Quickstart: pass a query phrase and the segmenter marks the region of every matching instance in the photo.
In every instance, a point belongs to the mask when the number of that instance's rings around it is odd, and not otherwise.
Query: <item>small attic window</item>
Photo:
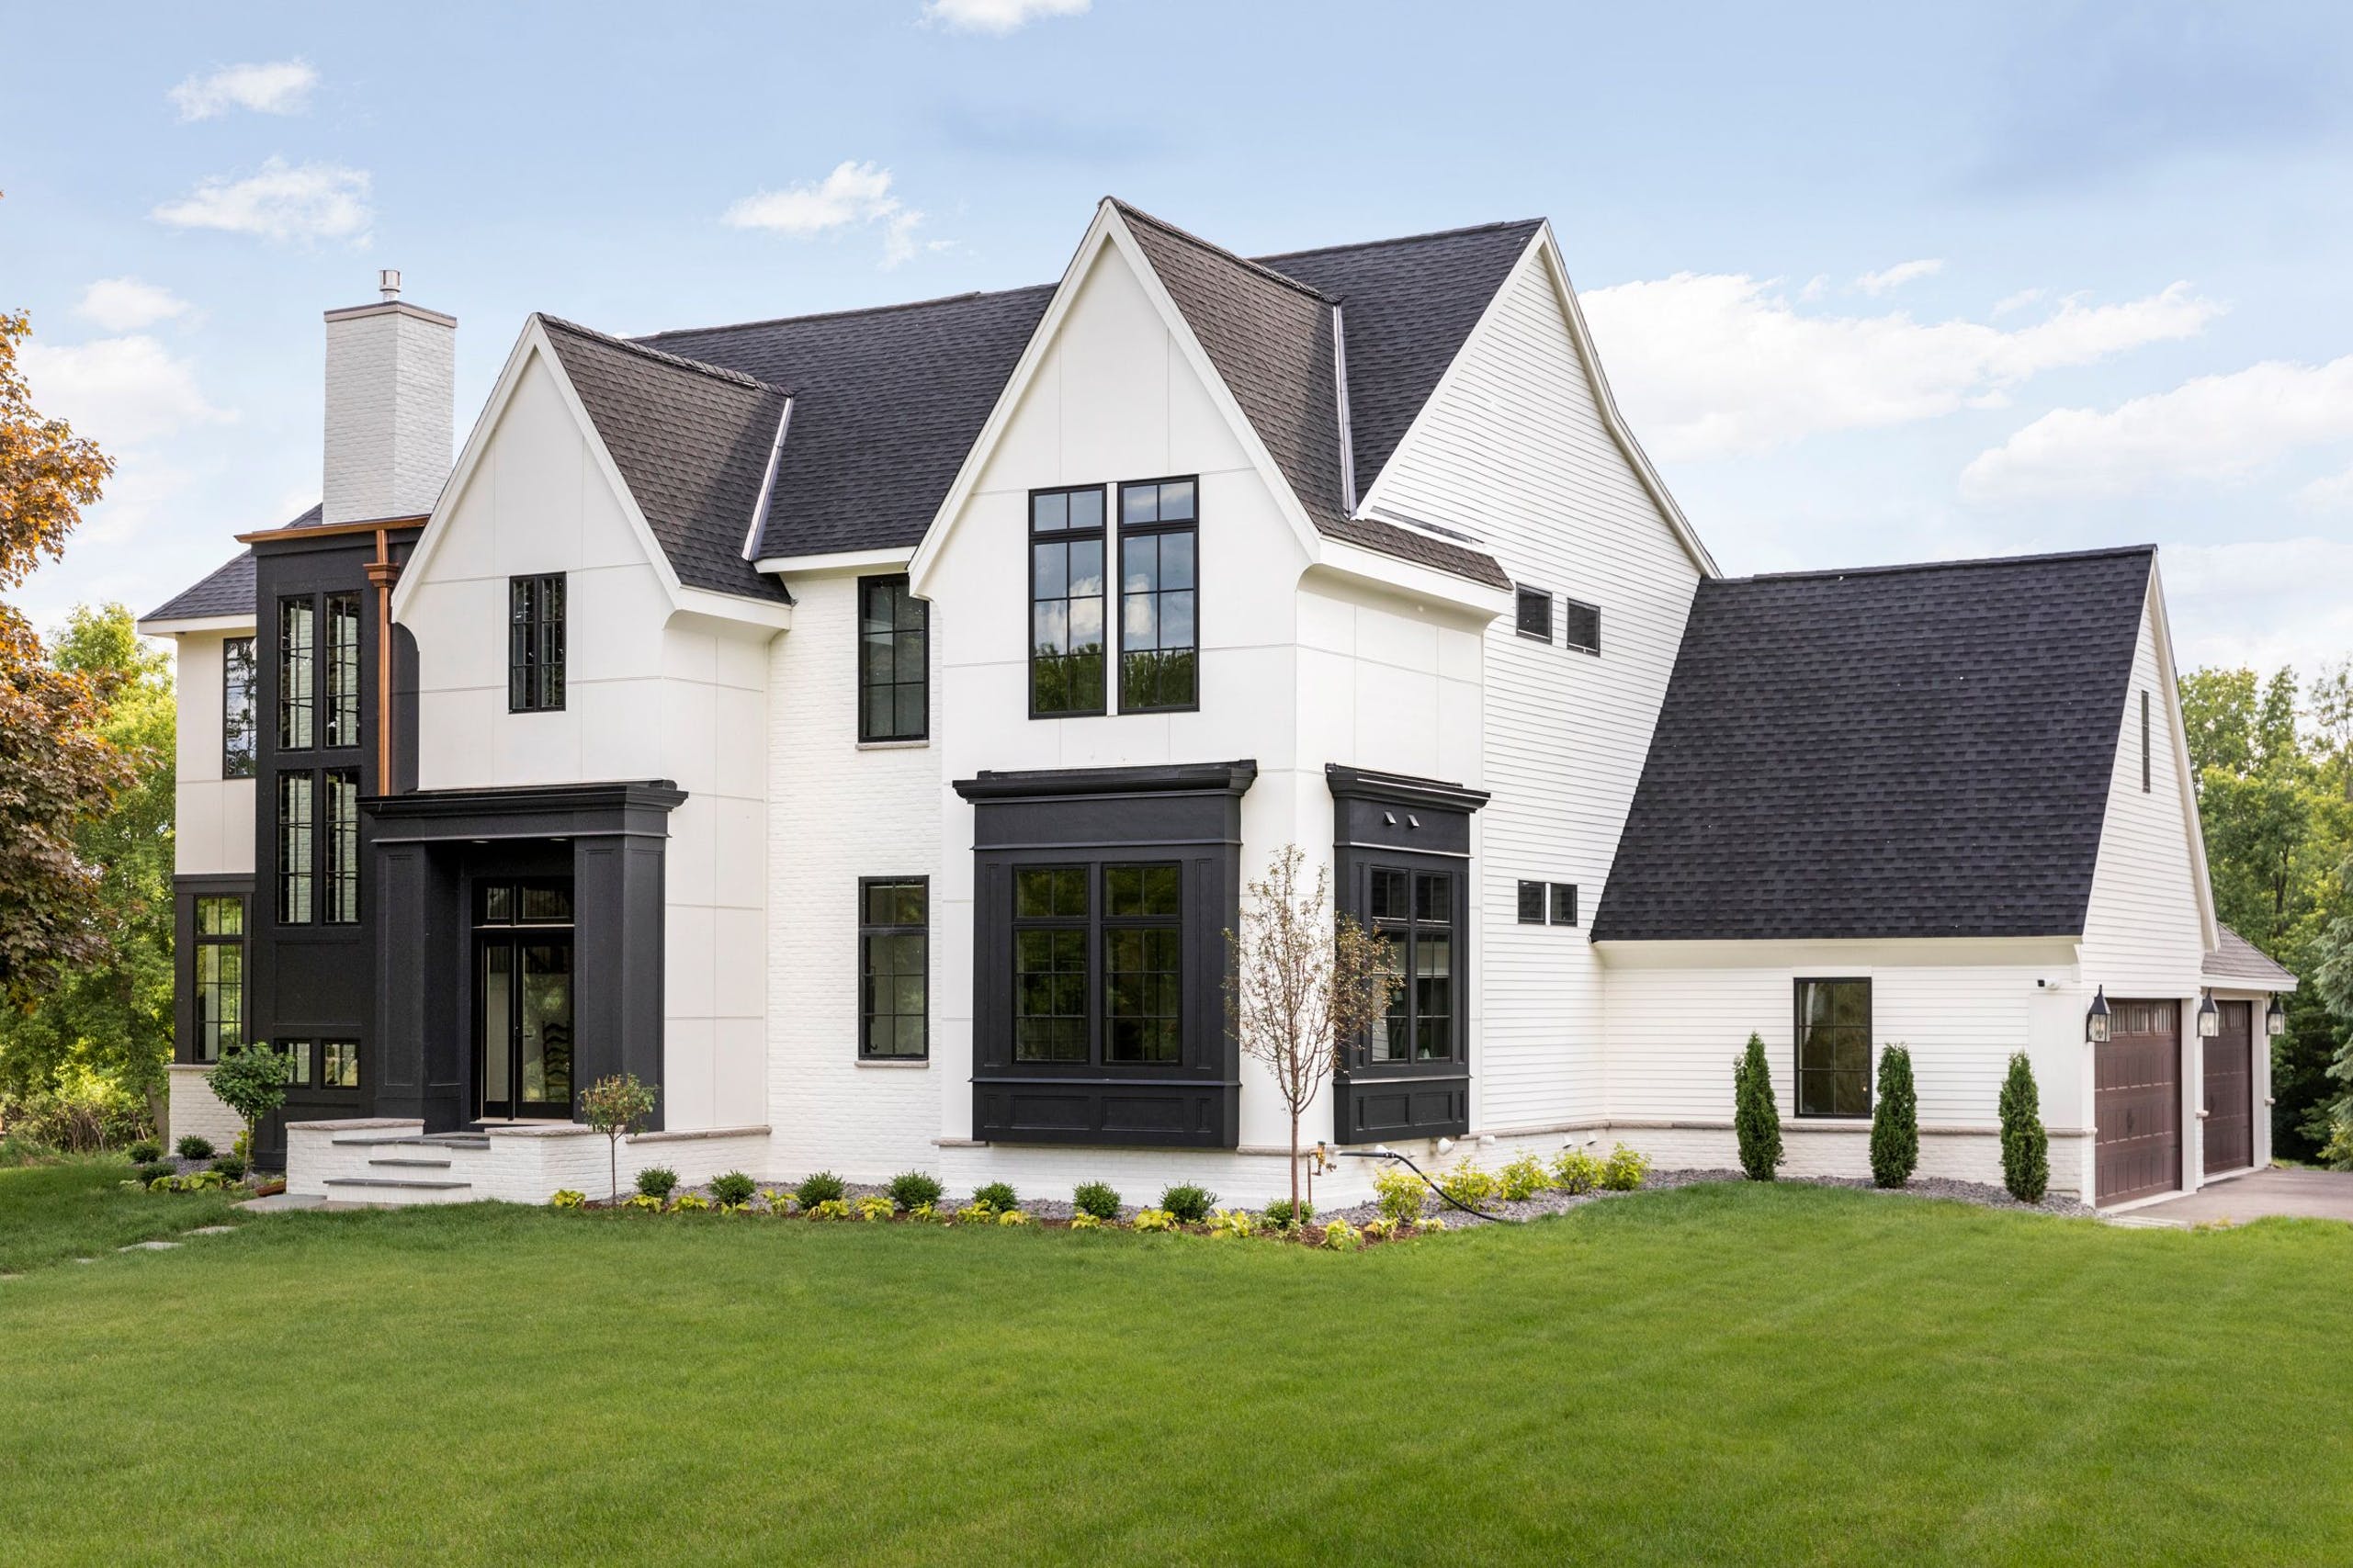
[[[1517,591],[1516,628],[1519,636],[1548,642],[1552,641],[1552,601],[1548,591],[1522,585]]]
[[[1564,604],[1563,629],[1565,647],[1598,655],[1601,651],[1601,613],[1599,607],[1567,599]]]

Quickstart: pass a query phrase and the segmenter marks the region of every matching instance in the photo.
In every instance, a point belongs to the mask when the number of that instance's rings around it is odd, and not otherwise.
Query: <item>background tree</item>
[[[257,1157],[259,1124],[284,1105],[293,1057],[264,1043],[252,1043],[227,1053],[206,1076],[206,1081],[217,1098],[245,1122],[243,1157],[250,1163]]]
[[[109,813],[83,822],[73,836],[75,853],[96,875],[96,896],[100,922],[111,937],[111,952],[103,960],[62,974],[54,987],[28,1010],[0,1009],[0,1103],[34,1106],[84,1072],[139,1098],[150,1126],[160,1125],[164,1111],[166,1065],[170,1056],[174,970],[172,886],[175,718],[170,659],[143,646],[126,607],[112,604],[101,609],[78,608],[52,642],[52,666],[107,693],[96,733],[132,764],[136,773]]]
[[[1735,1128],[1741,1167],[1749,1180],[1773,1181],[1785,1156],[1777,1105],[1763,1043],[1759,1034],[1752,1032],[1743,1055],[1735,1060]]]
[[[608,1137],[608,1167],[612,1202],[617,1206],[617,1144],[620,1137],[635,1131],[650,1117],[656,1104],[656,1089],[628,1073],[601,1078],[582,1093],[580,1102],[583,1121]]]
[[[1228,1025],[1243,1053],[1266,1066],[1288,1113],[1291,1212],[1300,1213],[1300,1125],[1307,1109],[1337,1069],[1348,1043],[1382,1023],[1399,981],[1388,945],[1364,931],[1352,917],[1333,915],[1327,868],[1318,862],[1311,887],[1301,889],[1305,852],[1295,843],[1277,852],[1264,879],[1247,884],[1239,932],[1227,932],[1230,961],[1227,984]]]
[[[130,770],[97,730],[107,690],[82,673],[60,669],[44,659],[40,640],[17,609],[0,603],[0,998],[22,1005],[45,992],[62,968],[97,963],[108,949],[98,897],[100,874],[76,850],[75,831],[105,812]],[[17,364],[17,347],[30,333],[26,314],[0,312],[0,592],[16,589],[42,559],[57,557],[82,508],[96,502],[112,464],[93,443],[36,411]]]

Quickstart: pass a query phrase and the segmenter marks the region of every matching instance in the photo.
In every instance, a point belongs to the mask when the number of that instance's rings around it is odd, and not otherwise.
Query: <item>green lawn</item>
[[[110,1253],[116,1248],[145,1240],[169,1239],[191,1228],[224,1223],[232,1212],[235,1199],[221,1191],[157,1195],[122,1188],[132,1173],[129,1163],[118,1156],[65,1158],[45,1164],[0,1168],[0,1275]]]
[[[503,1208],[273,1217],[211,1242],[0,1280],[0,1562],[2336,1562],[2353,1561],[2353,1446],[2336,1388],[2353,1340],[2353,1226],[2278,1222],[2211,1234],[2132,1231],[1845,1191],[1743,1186],[1637,1195],[1528,1226],[1461,1232],[1349,1257],[1209,1239],[546,1213]]]

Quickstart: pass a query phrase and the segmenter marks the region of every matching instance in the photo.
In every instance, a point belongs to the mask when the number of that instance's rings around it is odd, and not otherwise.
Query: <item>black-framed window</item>
[[[859,739],[866,742],[920,739],[927,736],[928,701],[928,604],[910,592],[906,575],[860,578],[857,586],[859,626]]]
[[[1517,883],[1517,923],[1541,925],[1546,920],[1546,889],[1544,882],[1522,880]]]
[[[277,918],[279,924],[306,924],[314,919],[315,776],[306,772],[288,772],[278,774],[277,813]]]
[[[1553,602],[1550,593],[1543,589],[1521,585],[1516,591],[1516,632],[1520,636],[1549,643],[1552,639],[1553,623]]]
[[[325,854],[321,919],[327,924],[356,924],[359,919],[360,833],[359,823],[360,773],[356,768],[329,769],[322,775],[324,810],[322,845]]]
[[[308,1039],[282,1038],[277,1042],[277,1049],[288,1058],[285,1081],[289,1087],[306,1089],[312,1086],[312,1071],[315,1055],[313,1042]]]
[[[1578,892],[1577,885],[1555,883],[1550,885],[1550,921],[1553,925],[1573,927],[1578,924]]]
[[[1012,872],[1012,1059],[1018,1063],[1093,1064],[1111,1066],[1175,1066],[1183,1058],[1183,875],[1179,863],[1157,863],[1021,866]]]
[[[199,895],[195,897],[191,960],[195,1035],[188,1048],[191,1061],[210,1065],[243,1045],[244,942],[244,898],[235,895]]]
[[[325,747],[350,748],[361,745],[361,598],[357,592],[332,592],[325,596],[326,668],[327,683]]]
[[[562,573],[512,577],[510,582],[510,712],[559,711],[565,706],[566,611],[566,578]]]
[[[283,750],[308,750],[316,745],[316,606],[313,598],[307,596],[282,598],[278,604],[277,650],[279,679],[277,711],[279,749]]]
[[[1451,1061],[1456,1055],[1454,954],[1458,945],[1454,925],[1454,873],[1375,865],[1369,869],[1369,912],[1372,931],[1383,946],[1389,970],[1397,980],[1385,1023],[1374,1028],[1369,1054],[1374,1063]]]
[[[1031,674],[1030,711],[1033,717],[1101,715],[1105,711],[1105,542],[1103,487],[1090,486],[1033,492],[1030,498]]]
[[[1180,866],[1172,864],[1106,864],[1103,872],[1103,952],[1105,1062],[1115,1065],[1175,1064],[1182,1059],[1182,928]]]
[[[859,1055],[868,1060],[922,1059],[928,1055],[928,880],[922,877],[860,879],[859,889],[860,1008]]]
[[[1868,1117],[1872,1112],[1872,982],[1863,978],[1800,978],[1794,984],[1796,1057],[1796,1111],[1800,1116]]]
[[[233,637],[224,639],[222,652],[222,773],[223,778],[249,778],[255,775],[258,742],[256,639],[252,637]]]
[[[356,1089],[361,1086],[358,1041],[347,1039],[322,1039],[319,1043],[319,1072],[317,1087],[322,1089]]]
[[[1601,611],[1597,606],[1570,599],[1563,601],[1563,643],[1567,648],[1597,655],[1601,654]]]
[[[1122,712],[1187,711],[1198,708],[1198,481],[1190,477],[1121,484],[1119,529],[1120,595],[1120,707]]]
[[[1013,873],[1013,1003],[1012,1059],[1020,1063],[1083,1063],[1091,1060],[1089,985],[1090,868],[1081,864],[1021,867]]]

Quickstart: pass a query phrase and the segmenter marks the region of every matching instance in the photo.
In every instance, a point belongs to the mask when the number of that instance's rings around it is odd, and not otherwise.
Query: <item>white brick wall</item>
[[[455,321],[395,301],[327,313],[322,522],[329,524],[420,514],[432,510],[451,464]]]
[[[208,1066],[175,1064],[168,1068],[168,1099],[165,1140],[167,1146],[184,1135],[199,1134],[213,1143],[220,1153],[226,1154],[244,1129],[242,1120],[216,1097],[206,1079]]]

